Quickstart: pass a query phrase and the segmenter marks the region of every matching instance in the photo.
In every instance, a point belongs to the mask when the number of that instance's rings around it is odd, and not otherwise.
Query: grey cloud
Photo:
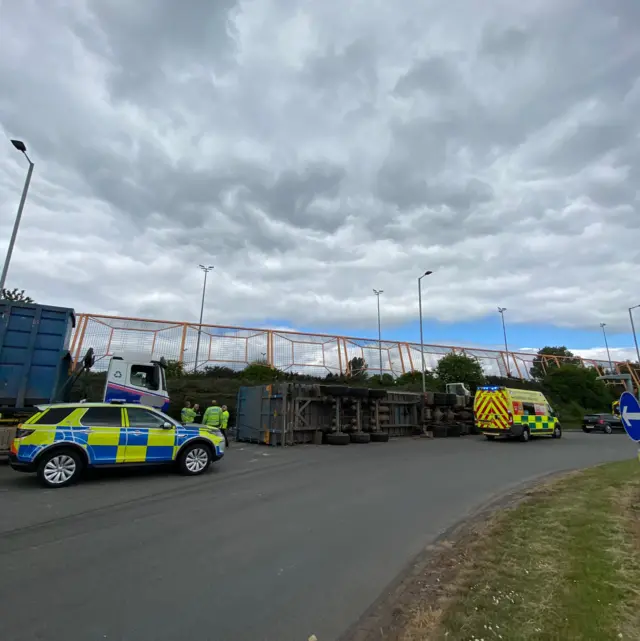
[[[115,96],[125,100],[140,96],[151,89],[155,98],[162,99],[162,86],[166,80],[164,74],[170,70],[190,71],[197,67],[219,68],[230,62],[229,54],[234,45],[230,12],[237,6],[237,0],[216,0],[209,2],[194,0],[179,4],[170,0],[139,0],[134,3],[115,3],[103,2],[91,4],[97,26],[105,35],[105,46],[102,51],[107,52],[114,66],[111,79],[111,88]],[[95,34],[88,33],[87,43],[96,42]]]
[[[312,91],[319,91],[331,96],[346,85],[351,92],[362,91],[368,96],[373,96],[377,86],[377,50],[374,43],[360,39],[356,39],[348,44],[342,51],[337,51],[335,47],[329,47],[323,52],[312,57],[307,63],[304,73]]]
[[[255,324],[276,316],[298,326],[360,327],[376,320],[371,286],[384,288],[387,323],[403,323],[415,317],[414,275],[427,266],[438,274],[429,284],[429,316],[446,321],[492,314],[497,300],[513,310],[513,320],[583,326],[604,320],[614,325],[629,293],[637,290],[632,263],[638,259],[639,84],[638,6],[628,2],[502,3],[500,11],[472,0],[435,1],[427,6],[408,0],[345,11],[344,2],[193,2],[83,3],[83,2],[4,3],[0,37],[0,124],[5,135],[24,137],[36,159],[36,172],[9,278],[41,299],[88,310],[196,319],[201,283],[196,263],[208,261],[216,265],[207,317],[221,323]],[[0,155],[0,230],[8,236],[25,171],[10,151]]]
[[[402,96],[406,96],[417,90],[427,93],[434,91],[439,94],[443,94],[451,91],[458,86],[458,76],[455,68],[451,61],[447,60],[442,57],[431,57],[416,64],[404,75],[397,81],[395,88],[395,92]]]
[[[484,31],[480,47],[480,53],[484,55],[494,56],[497,58],[507,58],[512,60],[514,56],[518,56],[524,53],[531,41],[531,34],[521,28],[515,27],[510,27],[501,30],[490,24]]]
[[[300,172],[287,171],[278,176],[274,183],[268,186],[254,187],[251,191],[252,196],[258,198],[258,205],[262,200],[266,202],[270,214],[275,218],[285,220],[295,226],[329,231],[340,225],[341,221],[339,212],[325,216],[316,212],[311,216],[309,209],[313,202],[320,197],[334,198],[338,195],[340,186],[345,174],[342,168],[326,165],[317,164],[302,168]]]

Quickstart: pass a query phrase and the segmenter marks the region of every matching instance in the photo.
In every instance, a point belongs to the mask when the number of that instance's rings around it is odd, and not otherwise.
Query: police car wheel
[[[185,475],[198,475],[204,473],[212,462],[211,451],[207,446],[201,443],[194,443],[185,447],[180,456],[179,465],[181,473]]]
[[[38,464],[37,474],[40,481],[45,487],[56,488],[68,486],[77,481],[82,471],[83,465],[80,456],[73,450],[67,448],[65,449],[58,449],[44,454]]]

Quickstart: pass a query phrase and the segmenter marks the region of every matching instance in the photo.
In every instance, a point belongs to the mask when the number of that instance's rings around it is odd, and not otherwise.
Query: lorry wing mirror
[[[93,366],[95,362],[95,354],[93,348],[89,348],[86,353],[83,360],[83,364],[85,369],[90,370]]]

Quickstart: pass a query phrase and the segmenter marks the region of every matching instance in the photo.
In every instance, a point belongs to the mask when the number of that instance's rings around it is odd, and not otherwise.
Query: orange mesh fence
[[[208,367],[225,367],[238,370],[253,362],[264,362],[284,371],[320,376],[330,374],[348,374],[349,362],[356,358],[365,360],[370,374],[379,374],[382,359],[382,373],[397,376],[421,369],[420,344],[402,342],[327,335],[303,333],[291,331],[231,327],[85,314],[79,314],[71,345],[72,355],[77,363],[91,346],[97,358],[95,370],[100,371],[106,369],[108,358],[116,353],[131,352],[142,354],[151,359],[164,359],[183,362],[185,371],[193,371],[197,362],[198,370]],[[424,344],[425,367],[433,370],[441,357],[451,352],[478,358],[486,374],[528,378],[536,354],[466,347]],[[575,358],[585,365],[595,367],[601,374],[610,369],[608,361]],[[637,372],[624,363],[614,363],[614,373],[630,373],[638,384]],[[549,364],[556,365],[562,364],[563,358],[546,356],[539,361],[544,372]],[[198,351],[198,334],[201,342]]]

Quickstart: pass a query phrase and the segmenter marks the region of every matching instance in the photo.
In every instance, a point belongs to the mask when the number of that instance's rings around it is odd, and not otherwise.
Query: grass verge
[[[526,500],[515,507],[498,513],[467,537],[444,565],[450,572],[433,580],[422,580],[426,586],[413,591],[412,603],[405,603],[403,619],[392,636],[402,641],[489,640],[522,641],[605,641],[640,638],[640,465],[637,460],[601,466],[570,475],[528,492]]]

